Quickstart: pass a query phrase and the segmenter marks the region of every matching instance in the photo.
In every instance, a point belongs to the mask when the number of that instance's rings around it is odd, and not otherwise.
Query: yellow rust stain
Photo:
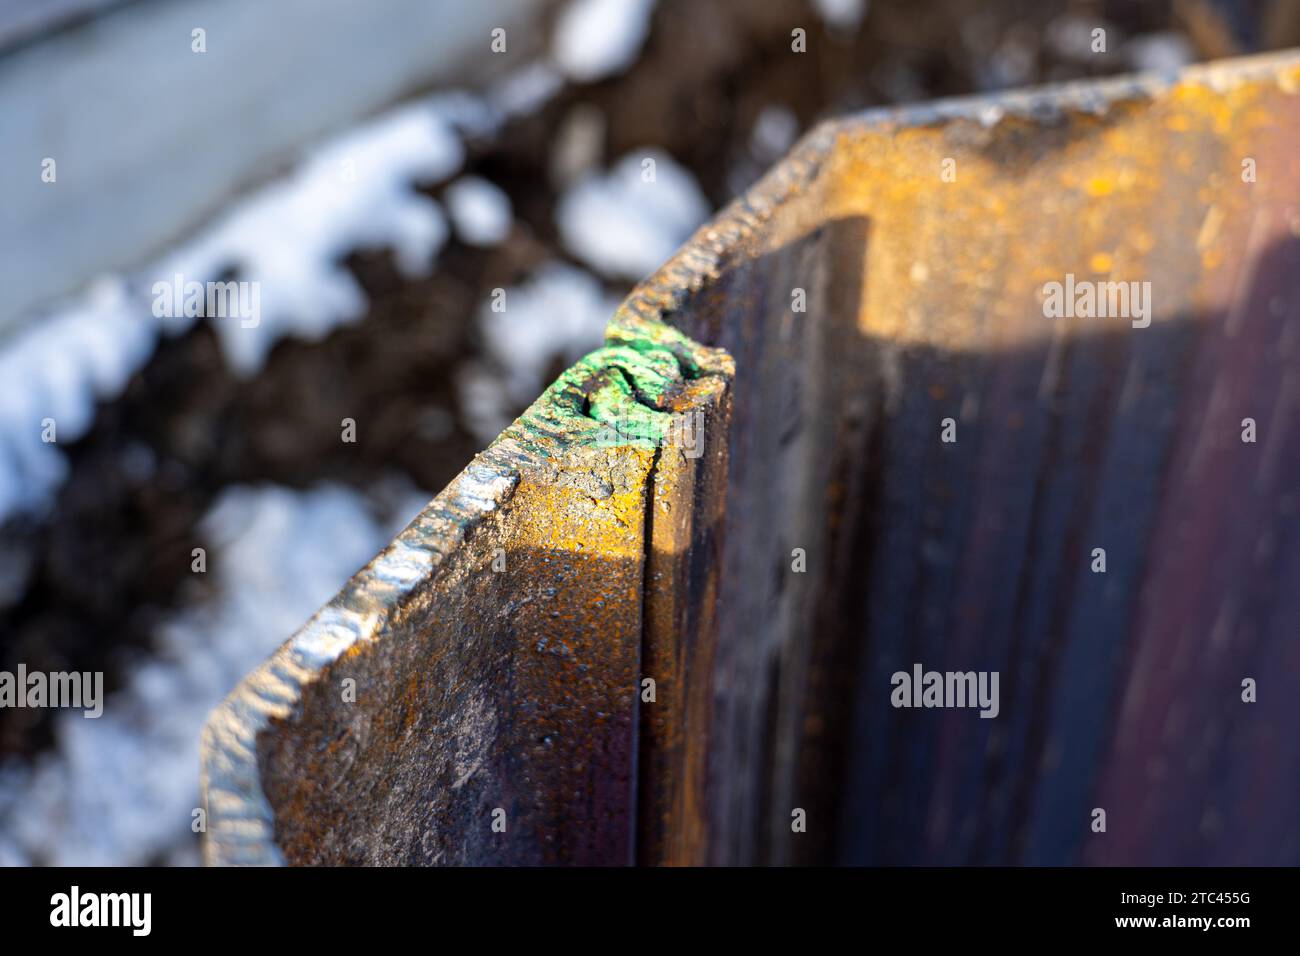
[[[1240,239],[1237,224],[1260,199],[1240,186],[1240,159],[1270,142],[1279,100],[1271,79],[1216,87],[1194,80],[1155,94],[1152,99],[1113,103],[1103,116],[1073,114],[1065,124],[1039,124],[1010,115],[989,129],[972,120],[952,120],[940,126],[915,128],[845,127],[816,191],[824,221],[862,220],[865,287],[858,298],[857,326],[864,336],[903,345],[919,344],[957,351],[1012,347],[1053,334],[1042,312],[1043,286],[1066,276],[1104,275],[1114,281],[1138,281],[1169,273],[1158,308],[1167,315],[1194,309],[1207,293],[1200,272],[1216,269]],[[1199,263],[1201,270],[1168,273],[1172,262]],[[944,169],[955,170],[955,180],[944,181]]]
[[[1087,195],[1096,198],[1110,195],[1115,190],[1115,182],[1111,178],[1103,176],[1094,176],[1086,181],[1085,188]]]
[[[597,554],[609,560],[639,560],[642,553],[641,535],[635,532],[644,524],[644,479],[653,462],[653,449],[619,445],[605,453],[586,451],[585,472],[590,481],[590,488],[559,484],[547,479],[524,481],[516,493],[521,505],[514,510],[519,519],[514,526],[512,547],[525,547],[541,552],[584,552]],[[570,468],[572,473],[584,473],[583,466]],[[613,464],[608,472],[601,465]]]

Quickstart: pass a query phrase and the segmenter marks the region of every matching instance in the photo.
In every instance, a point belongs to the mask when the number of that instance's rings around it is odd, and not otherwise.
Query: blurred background
[[[395,533],[565,366],[600,343],[602,327],[620,299],[717,209],[750,185],[820,118],[864,108],[1139,70],[1169,72],[1191,62],[1300,44],[1300,4],[1278,0],[1039,0],[991,4],[959,0],[475,0],[2,0],[0,13],[0,545],[0,670],[103,671],[108,702],[98,721],[54,710],[0,709],[0,864],[196,864],[197,736],[209,710]],[[201,282],[229,279],[259,283],[259,321],[156,315],[154,285],[178,275]],[[639,189],[644,160],[655,160],[656,189]],[[807,53],[791,51],[794,29],[804,30]],[[1093,50],[1094,29],[1106,30],[1106,50]],[[354,422],[355,442],[341,439],[344,419]]]

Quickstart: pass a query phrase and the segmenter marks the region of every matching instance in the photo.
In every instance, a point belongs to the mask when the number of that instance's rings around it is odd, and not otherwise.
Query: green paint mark
[[[676,417],[667,410],[674,396],[691,380],[710,375],[732,375],[732,358],[721,350],[704,347],[665,323],[640,320],[621,309],[607,328],[607,345],[588,354],[571,366],[498,438],[541,457],[554,457],[571,447],[661,447],[669,437]]]

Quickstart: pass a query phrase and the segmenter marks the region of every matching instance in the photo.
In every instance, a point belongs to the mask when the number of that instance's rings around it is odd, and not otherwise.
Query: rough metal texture
[[[1300,697],[1298,497],[1300,452],[1300,56],[1282,55],[1193,68],[1180,81],[1120,80],[864,115],[824,125],[631,295],[611,324],[606,346],[569,371],[322,612],[236,690],[213,716],[203,741],[208,860],[218,863],[746,863],[757,862],[1300,863]],[[1000,672],[1001,715],[892,709],[890,675],[917,662],[929,669]],[[1153,320],[1044,318],[1041,290],[1065,278],[1151,282]],[[700,411],[703,457],[662,438],[675,413]],[[1107,809],[1108,833],[1090,833],[1091,808]],[[1245,677],[1259,681],[1258,703],[1240,700]],[[807,811],[808,832],[791,832],[791,809]],[[1089,569],[1095,547],[1107,549],[1107,573]],[[1256,420],[1257,442],[1241,442],[1242,419]],[[600,438],[612,421],[625,423],[620,442]],[[642,703],[642,678],[656,680],[655,702]],[[342,701],[344,678],[357,681],[356,704]],[[941,421],[951,418],[958,441],[940,442]],[[506,833],[491,830],[494,808],[506,810]],[[807,572],[792,572],[792,550],[804,549]]]
[[[204,738],[204,791],[210,816],[206,858],[219,863],[612,863],[633,861],[643,588],[658,575],[673,575],[674,555],[689,551],[694,513],[685,473],[725,471],[725,441],[714,441],[709,453],[721,464],[676,465],[689,451],[663,439],[679,408],[691,407],[724,436],[730,362],[663,329],[654,339],[628,333],[568,371],[322,611],[235,691],[212,717]],[[658,540],[682,523],[677,550],[645,560],[651,520]],[[660,470],[675,477],[672,487],[656,488],[653,476]],[[490,827],[496,809],[505,811],[505,833]]]

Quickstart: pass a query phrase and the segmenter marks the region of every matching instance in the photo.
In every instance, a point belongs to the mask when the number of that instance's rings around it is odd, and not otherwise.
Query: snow
[[[547,371],[558,355],[566,366],[602,344],[604,328],[620,303],[620,298],[605,291],[601,283],[589,273],[566,264],[551,261],[537,270],[524,285],[505,290],[504,311],[492,311],[492,299],[480,306],[479,325],[490,357],[500,374],[482,366],[468,370],[460,383],[462,402],[470,428],[481,441],[490,441],[511,421],[516,410],[526,407],[548,384]]]
[[[488,99],[493,109],[508,118],[534,114],[543,107],[564,87],[564,77],[555,67],[545,62],[534,62],[502,78],[489,92]]]
[[[794,143],[799,133],[799,121],[793,112],[784,106],[768,105],[763,108],[756,120],[751,136],[751,149],[758,158],[773,161],[784,155]]]
[[[259,372],[274,342],[287,335],[318,341],[338,325],[362,318],[367,304],[363,293],[341,261],[348,252],[360,248],[392,247],[398,268],[411,277],[427,273],[449,230],[437,203],[411,189],[412,182],[438,182],[453,174],[463,162],[463,147],[451,119],[422,102],[399,109],[320,148],[288,178],[270,184],[216,223],[207,233],[165,261],[158,275],[169,278],[174,272],[203,282],[234,266],[240,279],[261,282],[262,320],[252,329],[239,322],[214,322],[229,364],[241,375]]]
[[[210,711],[240,679],[292,634],[425,505],[429,497],[408,487],[384,492],[384,499],[398,502],[383,519],[375,517],[361,493],[324,483],[304,492],[272,485],[227,487],[203,520],[201,529],[208,546],[208,573],[215,577],[215,598],[175,614],[155,634],[157,651],[138,665],[121,690],[107,698],[102,718],[86,719],[71,711],[59,715],[55,745],[29,766],[15,761],[0,766],[0,864],[139,865],[158,860],[185,864],[197,862],[197,846],[191,827],[193,810],[198,806],[198,737]]]
[[[1133,68],[1142,72],[1153,72],[1165,76],[1174,74],[1195,60],[1195,52],[1186,38],[1180,34],[1169,32],[1139,35],[1124,44],[1123,51]]]
[[[655,0],[573,0],[560,14],[552,40],[552,55],[562,71],[572,80],[583,83],[591,82],[624,72],[636,59],[647,35]]]
[[[457,372],[456,385],[460,402],[462,419],[466,428],[480,443],[486,445],[498,436],[511,422],[520,406],[506,395],[506,387],[501,372],[484,363],[472,362],[464,364]]]
[[[258,283],[260,307],[256,324],[241,318],[210,318],[230,367],[244,377],[258,373],[275,342],[286,335],[317,341],[341,324],[360,319],[366,308],[365,295],[341,261],[347,253],[360,248],[392,247],[398,267],[411,276],[427,273],[450,231],[439,204],[412,189],[412,184],[445,181],[458,171],[465,157],[461,137],[487,135],[501,123],[500,111],[465,93],[440,93],[397,108],[312,149],[291,172],[233,203],[232,208],[174,251],[132,276],[102,278],[78,299],[32,320],[0,345],[0,521],[18,511],[37,512],[47,506],[68,468],[57,446],[83,436],[93,421],[96,402],[114,398],[151,356],[159,336],[186,330],[194,318],[154,316],[152,306],[154,282],[210,282],[233,272],[238,280]],[[42,419],[55,421],[57,443],[42,442]]]
[[[853,31],[857,29],[866,15],[868,8],[868,0],[813,0],[815,8],[823,21],[836,30],[845,31]]]
[[[480,177],[466,176],[451,184],[443,197],[457,233],[464,242],[477,246],[490,246],[498,244],[510,234],[513,220],[513,211],[508,197],[499,187]]]
[[[135,309],[122,280],[106,279],[95,282],[81,301],[61,313],[23,328],[0,349],[0,520],[17,511],[38,512],[48,505],[50,493],[65,477],[67,464],[57,445],[81,438],[92,424],[96,402],[119,394],[133,373],[153,353],[159,325],[146,310]],[[52,419],[54,443],[43,441],[44,419]]]
[[[594,172],[582,177],[561,196],[555,213],[560,234],[568,250],[607,276],[641,279],[667,260],[710,213],[709,205],[691,174],[660,149],[645,149],[627,154],[607,175]],[[647,182],[651,168],[654,178]]]
[[[511,396],[520,401],[531,401],[548,383],[541,379],[547,366],[558,354],[569,364],[602,344],[604,327],[620,304],[619,297],[606,293],[598,280],[586,272],[564,264],[554,262],[543,265],[524,285],[506,290],[504,311],[495,312],[488,301],[480,308],[479,322],[489,353],[512,373],[508,385]]]

